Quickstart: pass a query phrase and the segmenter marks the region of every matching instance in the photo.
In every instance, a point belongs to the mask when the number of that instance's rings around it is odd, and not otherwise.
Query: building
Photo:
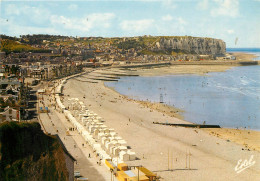
[[[20,90],[21,84],[18,80],[19,79],[3,79],[1,80],[0,81],[0,91],[2,94],[3,95],[8,95],[8,94],[15,98],[17,101],[18,99],[18,95]]]
[[[144,173],[140,172],[139,173],[139,174],[131,170],[127,170],[125,171],[118,171],[117,174],[117,179],[120,181],[149,181],[149,178],[144,175]]]
[[[9,106],[5,108],[3,112],[0,112],[0,123],[4,122],[5,121],[20,121],[20,111],[13,108],[10,108]]]
[[[0,59],[4,59],[6,57],[6,53],[4,52],[0,52]]]

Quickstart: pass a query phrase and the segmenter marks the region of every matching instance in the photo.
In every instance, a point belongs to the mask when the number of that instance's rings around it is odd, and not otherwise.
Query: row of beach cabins
[[[59,94],[56,94],[55,97],[57,104],[62,112],[64,113],[67,118],[74,126],[77,130],[83,137],[89,145],[93,148],[94,152],[98,155],[103,162],[107,159],[112,159],[112,162],[116,165],[125,161],[131,161],[136,159],[135,152],[132,152],[126,145],[126,141],[121,138],[112,128],[108,128],[104,123],[101,117],[100,117],[95,113],[87,109],[83,102],[82,102],[77,98],[70,98],[68,101],[68,107],[66,108],[61,101]],[[62,92],[63,84],[66,83],[66,80],[62,80],[60,85],[56,88],[57,92]]]
[[[156,179],[156,175],[151,172],[147,169],[143,167],[136,167],[135,171],[129,170],[127,165],[123,162],[136,160],[136,154],[130,148],[125,140],[117,134],[113,128],[108,128],[104,123],[105,121],[95,113],[87,108],[78,98],[69,98],[67,108],[62,102],[60,96],[62,92],[63,87],[67,80],[74,76],[70,76],[65,79],[59,80],[59,84],[56,88],[55,93],[55,99],[57,103],[59,110],[64,113],[66,117],[72,124],[85,140],[88,145],[90,145],[94,152],[100,159],[103,164],[112,172],[116,173],[117,179],[125,181],[132,180],[148,181]]]

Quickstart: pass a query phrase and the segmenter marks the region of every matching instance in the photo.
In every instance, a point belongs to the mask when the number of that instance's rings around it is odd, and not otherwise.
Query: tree
[[[20,67],[17,65],[12,65],[11,69],[11,73],[17,75],[18,72],[19,74]]]
[[[10,71],[10,67],[7,65],[5,65],[5,73],[9,73]]]

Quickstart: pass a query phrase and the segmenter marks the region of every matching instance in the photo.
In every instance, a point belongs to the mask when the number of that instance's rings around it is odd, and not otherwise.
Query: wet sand
[[[205,75],[206,73],[213,72],[223,72],[235,66],[227,65],[211,65],[213,66],[205,65],[174,65],[170,66],[157,68],[143,69],[138,69],[134,72],[137,74],[141,76],[161,76],[165,75],[184,74],[190,74]]]
[[[246,150],[256,150],[260,152],[260,131],[249,130],[241,129],[223,128],[219,128],[221,129],[203,129],[210,134],[218,137],[222,139],[231,141],[241,145]]]

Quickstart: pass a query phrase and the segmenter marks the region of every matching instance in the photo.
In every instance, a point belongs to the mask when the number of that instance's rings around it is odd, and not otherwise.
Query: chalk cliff
[[[183,51],[188,53],[197,54],[218,55],[222,55],[226,53],[226,45],[224,41],[219,39],[207,38],[203,38],[186,36],[184,37],[170,37],[164,38],[166,37],[161,38],[155,45],[152,50],[161,50],[174,51],[178,50]]]

